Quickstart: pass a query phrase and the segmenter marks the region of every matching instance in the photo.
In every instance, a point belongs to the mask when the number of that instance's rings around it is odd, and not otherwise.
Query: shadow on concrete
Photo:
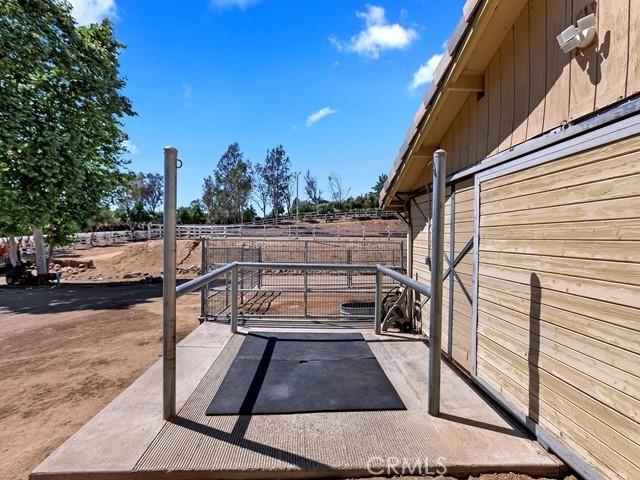
[[[182,417],[175,418],[172,422],[176,425],[186,429],[192,430],[208,437],[216,439],[279,460],[287,459],[286,461],[304,470],[321,470],[328,469],[328,466],[314,460],[271,446],[245,438],[244,436],[251,421],[251,415],[241,415],[238,418],[232,432],[229,433],[201,423]]]
[[[526,438],[529,436],[517,428],[504,427],[459,416],[441,412],[439,416],[442,419],[458,423],[483,429],[521,438]]]

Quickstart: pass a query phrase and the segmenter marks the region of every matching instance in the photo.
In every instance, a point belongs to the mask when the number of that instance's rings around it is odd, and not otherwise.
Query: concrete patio
[[[177,346],[177,395],[178,417],[172,422],[162,421],[162,363],[158,362],[36,468],[31,479],[178,479],[354,477],[393,474],[393,467],[405,463],[405,473],[441,473],[443,464],[449,476],[510,471],[536,475],[555,476],[562,468],[561,462],[543,449],[477,392],[469,383],[444,363],[442,374],[442,415],[436,419],[427,414],[427,347],[420,337],[396,334],[375,335],[371,329],[360,330],[388,377],[407,407],[407,411],[348,412],[239,416],[205,416],[205,410],[221,383],[243,340],[246,329],[233,336],[228,326],[207,321]]]

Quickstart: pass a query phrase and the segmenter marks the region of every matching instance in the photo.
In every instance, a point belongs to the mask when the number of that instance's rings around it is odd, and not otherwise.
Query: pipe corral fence
[[[375,273],[371,271],[353,270],[350,265],[385,265],[401,273],[406,271],[406,253],[403,240],[304,240],[290,239],[285,241],[272,239],[258,240],[202,239],[202,273],[206,274],[234,262],[242,263],[335,264],[345,265],[343,270],[320,271],[276,268],[266,268],[238,269],[239,316],[244,323],[258,324],[274,318],[285,320],[300,319],[343,319],[350,324],[373,322],[374,317]],[[201,290],[201,320],[216,321],[230,321],[232,279],[230,273],[218,277]],[[388,292],[396,285],[390,278],[382,287],[384,292]]]

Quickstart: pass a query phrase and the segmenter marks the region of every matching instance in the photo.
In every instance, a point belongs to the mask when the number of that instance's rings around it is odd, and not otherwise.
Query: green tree
[[[252,183],[251,164],[246,161],[238,143],[234,142],[227,148],[226,152],[222,155],[212,176],[206,177],[203,189],[203,201],[207,208],[209,219],[213,221],[217,218],[222,221],[239,223],[242,219],[242,213],[247,204],[251,193]]]
[[[164,190],[164,178],[162,174],[154,173],[145,173],[139,172],[137,181],[139,185],[140,198],[145,210],[151,214],[155,213],[163,198]]]
[[[188,224],[186,225],[200,224],[204,223],[206,219],[206,215],[204,211],[204,207],[203,202],[197,199],[190,202],[189,206],[179,207],[177,211],[177,223],[180,224]]]
[[[283,210],[283,203],[286,197],[291,178],[290,165],[290,160],[281,144],[273,149],[267,151],[266,158],[261,171],[263,179],[267,189],[269,199],[273,208],[273,213],[277,223],[278,216]]]
[[[379,175],[377,180],[373,187],[372,188],[371,193],[375,194],[376,198],[376,204],[377,202],[377,198],[379,198],[379,196],[388,178],[387,174],[383,174],[385,173]]]
[[[126,135],[122,129],[122,118],[134,114],[129,100],[120,93],[125,84],[118,72],[118,59],[122,45],[114,39],[112,25],[107,21],[85,27],[75,25],[68,2],[48,0],[3,0],[0,4],[0,186],[0,204],[3,208],[1,225],[11,234],[26,224],[33,231],[36,244],[38,274],[47,273],[47,264],[44,249],[44,234],[50,246],[66,243],[76,228],[94,215],[108,202],[115,189],[125,181],[122,156]]]

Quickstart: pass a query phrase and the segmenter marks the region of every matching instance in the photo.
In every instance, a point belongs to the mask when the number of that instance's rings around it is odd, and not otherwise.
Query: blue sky
[[[238,140],[249,161],[262,162],[268,149],[282,143],[290,156],[294,170],[311,170],[319,179],[324,192],[328,174],[338,172],[354,194],[368,192],[379,174],[388,171],[419,104],[442,47],[461,16],[463,0],[404,0],[371,2],[343,0],[71,0],[79,23],[89,23],[108,16],[114,20],[118,39],[128,46],[121,57],[122,74],[127,78],[126,94],[131,98],[138,116],[125,122],[131,141],[131,170],[162,172],[162,146],[175,145],[184,164],[179,172],[178,201],[181,205],[200,197],[203,178],[210,173],[229,143]]]

